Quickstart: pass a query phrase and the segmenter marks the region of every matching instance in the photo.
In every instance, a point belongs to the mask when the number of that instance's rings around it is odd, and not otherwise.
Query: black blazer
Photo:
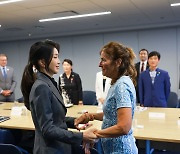
[[[135,66],[137,73],[136,82],[138,86],[138,81],[140,73],[140,62],[137,62],[135,65]],[[149,64],[147,62],[146,71],[149,67]]]
[[[137,70],[136,83],[136,87],[135,85],[136,91],[136,95],[137,97],[136,100],[138,104],[140,102],[139,97],[139,91],[138,84],[140,73],[140,62],[138,62],[135,64],[136,72]],[[149,67],[149,65],[147,62],[146,71]]]
[[[35,126],[35,138],[33,154],[38,154],[71,154],[71,146],[74,145],[80,145],[82,141],[83,135],[82,137],[82,133],[69,131],[66,129],[69,127],[73,128],[74,126],[74,118],[66,117],[65,118],[66,114],[67,111],[64,105],[62,97],[57,89],[52,82],[48,77],[41,73],[37,73],[37,79],[33,85],[30,94],[30,108],[32,116],[33,121]]]
[[[81,102],[82,100],[82,85],[81,80],[79,74],[75,73],[76,72],[71,72],[71,74],[69,78],[68,79],[65,73],[62,74],[62,77],[64,81],[64,85],[63,87],[67,93],[71,100],[71,104],[72,103],[76,105],[78,105],[80,100]],[[59,77],[59,87],[62,88],[61,81],[61,77]]]

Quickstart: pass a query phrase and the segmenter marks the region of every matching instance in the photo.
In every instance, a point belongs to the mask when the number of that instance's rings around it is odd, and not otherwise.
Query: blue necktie
[[[5,68],[3,66],[3,75],[5,79],[7,76],[7,74]]]

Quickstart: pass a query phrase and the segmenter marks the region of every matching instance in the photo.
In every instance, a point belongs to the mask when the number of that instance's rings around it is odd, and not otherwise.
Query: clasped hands
[[[11,90],[3,90],[2,93],[3,96],[10,96],[12,94]]]
[[[96,142],[98,138],[95,133],[97,130],[97,129],[93,127],[94,128],[90,128],[83,132],[83,147],[85,151],[85,154],[90,154],[90,148],[92,148],[93,147],[95,142]],[[94,116],[92,114],[88,113],[84,113],[84,114],[79,117],[80,118],[75,119],[75,120],[74,124],[77,129],[80,130],[82,129],[77,126],[80,124],[86,124],[90,121],[93,121],[94,120]]]

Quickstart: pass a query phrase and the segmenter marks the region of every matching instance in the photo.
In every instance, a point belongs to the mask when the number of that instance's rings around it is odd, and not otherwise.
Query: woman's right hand
[[[97,129],[93,127],[94,128],[90,128],[83,132],[83,140],[87,142],[95,142],[97,138],[97,137],[94,133],[96,130],[97,132]]]

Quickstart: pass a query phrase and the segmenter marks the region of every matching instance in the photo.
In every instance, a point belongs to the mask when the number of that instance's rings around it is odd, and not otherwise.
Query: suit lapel
[[[0,76],[4,81],[4,78],[1,68],[0,71]]]
[[[154,82],[154,83],[158,81],[157,80],[159,79],[160,72],[160,69],[157,68],[156,71],[156,76]]]
[[[149,65],[147,61],[146,71],[148,68],[149,70]]]
[[[61,103],[63,104],[64,108],[65,108],[64,102],[62,96],[61,97],[60,93],[54,85],[50,79],[43,74],[42,73],[38,73],[38,78],[42,80],[48,84],[52,92]]]
[[[53,93],[60,101],[61,102],[64,104],[63,101],[62,95],[61,97],[59,90],[58,92],[57,88],[52,84],[48,84],[50,85],[50,89],[51,89]]]
[[[138,62],[137,66],[138,64],[137,69],[137,73],[139,76],[140,72],[140,62]]]
[[[10,68],[8,66],[6,67],[7,79],[9,77],[10,73]]]
[[[152,80],[150,74],[150,70],[148,69],[144,72],[146,72],[147,80],[151,82],[152,85]]]
[[[0,76],[3,81],[7,80],[8,76],[9,78],[9,73],[8,72],[9,68],[10,67],[6,66],[6,78],[4,78],[4,75],[1,69],[0,70]]]

